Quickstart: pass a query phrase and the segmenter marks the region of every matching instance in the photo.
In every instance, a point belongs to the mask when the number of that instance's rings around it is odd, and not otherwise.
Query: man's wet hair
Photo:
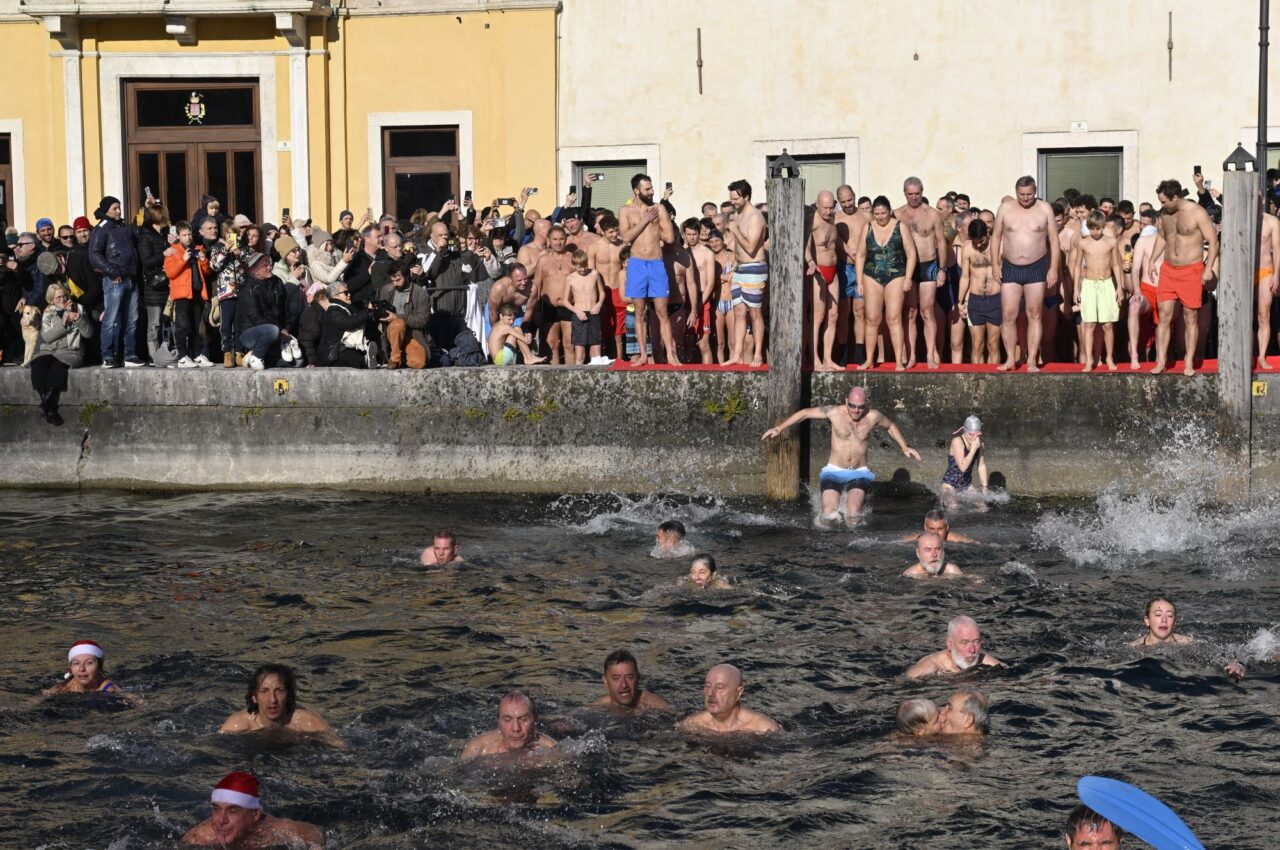
[[[1117,212],[1124,214],[1131,214],[1135,212],[1134,204],[1130,200],[1124,199],[1117,204],[1115,208]]]
[[[947,517],[945,511],[937,508],[926,513],[924,517],[924,522],[935,521],[947,521]]]
[[[642,173],[636,173],[631,179],[631,187],[633,191],[637,189],[641,182],[648,181],[652,182],[651,177],[649,175]]]
[[[1079,804],[1069,813],[1063,835],[1070,841],[1074,840],[1076,833],[1081,826],[1087,826],[1092,830],[1099,830],[1106,824],[1111,823],[1117,840],[1121,839],[1123,834],[1121,829],[1107,819],[1084,804]]]
[[[259,709],[256,698],[256,694],[264,679],[270,675],[276,675],[281,679],[286,691],[285,715],[290,718],[297,707],[297,696],[296,675],[290,666],[279,664],[269,663],[260,666],[253,673],[250,678],[246,695],[246,709],[251,714],[257,714]]]
[[[969,222],[967,230],[968,236],[970,240],[982,239],[988,235],[989,230],[985,221],[979,218],[974,218]]]
[[[433,541],[437,539],[447,539],[451,545],[456,545],[456,535],[450,530],[442,530],[435,533],[433,537]]]
[[[503,703],[511,701],[521,701],[527,703],[530,709],[530,713],[536,717],[537,713],[536,706],[531,698],[521,691],[517,689],[512,689],[505,693],[499,701],[499,706]]]
[[[1183,188],[1180,182],[1175,179],[1167,179],[1159,183],[1156,190],[1158,194],[1166,198],[1179,198],[1183,197]]]
[[[603,670],[606,674],[610,667],[620,664],[627,663],[631,664],[638,674],[639,670],[637,661],[634,655],[629,651],[625,649],[620,649],[612,652],[606,657],[603,666]]]
[[[750,199],[752,194],[752,189],[748,181],[744,179],[734,180],[727,188],[730,193],[736,192],[741,197],[745,199]]]
[[[962,710],[973,717],[975,730],[983,734],[987,734],[989,730],[988,702],[984,696],[975,690],[962,690],[958,692],[963,697]]]
[[[661,523],[658,527],[658,531],[665,533],[673,533],[682,539],[686,536],[686,530],[684,525],[678,520],[668,520]]]

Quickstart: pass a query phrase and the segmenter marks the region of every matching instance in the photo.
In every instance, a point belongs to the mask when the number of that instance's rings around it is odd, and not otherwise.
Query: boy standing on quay
[[[1083,347],[1086,361],[1084,371],[1090,372],[1099,365],[1094,356],[1094,333],[1098,324],[1102,323],[1107,366],[1110,371],[1116,371],[1117,367],[1114,360],[1114,323],[1119,319],[1119,306],[1123,299],[1123,289],[1118,289],[1115,282],[1123,279],[1119,243],[1113,235],[1104,232],[1105,219],[1100,210],[1089,212],[1086,222],[1089,235],[1078,243],[1073,279],[1081,282],[1076,289],[1075,302],[1079,306],[1083,323]]]

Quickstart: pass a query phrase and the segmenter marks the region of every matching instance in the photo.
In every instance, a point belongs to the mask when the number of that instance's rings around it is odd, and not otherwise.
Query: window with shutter
[[[1120,148],[1082,148],[1063,150],[1039,150],[1039,176],[1038,183],[1041,189],[1041,197],[1051,201],[1062,196],[1065,190],[1074,189],[1080,193],[1091,194],[1097,199],[1108,197],[1118,200],[1122,198],[1122,153]]]
[[[647,173],[647,161],[604,161],[575,163],[573,171],[574,186],[578,187],[580,199],[585,174],[592,173],[603,175],[592,186],[591,206],[596,209],[608,209],[616,215],[621,207],[632,198],[631,179],[636,173]],[[655,196],[661,197],[661,187],[655,186]]]
[[[806,205],[815,203],[819,192],[825,190],[834,191],[845,182],[845,159],[843,154],[794,155],[794,157],[800,169],[800,173],[805,181],[805,196],[804,201]],[[766,158],[766,175],[768,175],[774,158]]]

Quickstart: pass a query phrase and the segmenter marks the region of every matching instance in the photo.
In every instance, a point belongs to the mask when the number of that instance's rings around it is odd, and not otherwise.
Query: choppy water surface
[[[952,548],[949,555],[988,583],[915,584],[896,577],[914,551],[901,540],[930,506],[926,499],[879,497],[867,528],[851,533],[816,533],[804,508],[671,497],[379,497],[355,494],[147,495],[6,493],[0,501],[4,710],[0,710],[0,846],[29,848],[165,848],[206,813],[209,788],[226,770],[248,767],[262,776],[267,810],[325,826],[331,846],[360,848],[627,847],[1020,848],[1055,845],[1079,775],[1099,772],[1138,783],[1169,802],[1211,847],[1268,848],[1280,791],[1276,665],[1255,664],[1241,686],[1218,673],[1228,657],[1273,654],[1280,587],[1276,505],[1213,511],[1185,493],[1164,500],[1116,494],[1076,505],[1013,501],[953,522],[981,545]],[[700,707],[702,678],[709,665],[730,660],[746,672],[748,704],[780,720],[788,732],[766,742],[711,746],[679,737],[667,717],[607,721],[578,710],[601,693],[599,664],[619,646],[637,653],[650,687],[688,713]],[[900,745],[888,735],[897,702],[915,694],[945,700],[954,684],[897,678],[917,657],[941,647],[945,622],[967,612],[983,624],[987,650],[1013,665],[972,678],[993,702],[993,735],[980,746]],[[242,706],[246,674],[268,659],[292,664],[303,675],[301,702],[326,716],[351,749],[214,734],[225,716]],[[459,769],[455,759],[467,737],[493,727],[497,696],[513,686],[531,693],[566,754],[557,765],[520,770]],[[114,710],[69,699],[32,706],[28,697],[58,680],[69,643],[88,636],[106,645],[109,676],[147,698],[144,707]],[[688,564],[648,557],[657,521],[683,519],[697,548],[714,552],[735,588],[701,596],[669,586]],[[1178,601],[1181,630],[1204,639],[1204,645],[1146,654],[1123,646],[1141,631],[1141,607],[1156,592]],[[416,553],[442,526],[457,530],[468,565],[448,570],[420,568]]]

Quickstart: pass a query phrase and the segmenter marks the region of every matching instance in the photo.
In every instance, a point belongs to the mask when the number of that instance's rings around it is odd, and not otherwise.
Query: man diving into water
[[[868,441],[875,428],[884,428],[899,446],[904,456],[920,461],[920,454],[908,445],[897,425],[885,414],[869,407],[867,391],[862,387],[855,387],[850,390],[845,404],[805,408],[793,414],[782,422],[764,432],[761,439],[765,441],[778,436],[781,432],[803,420],[827,419],[832,425],[831,449],[828,463],[820,472],[819,481],[822,492],[821,513],[815,522],[822,527],[832,528],[839,519],[838,507],[841,493],[846,493],[845,523],[850,526],[860,523],[867,492],[876,477],[867,466]]]

